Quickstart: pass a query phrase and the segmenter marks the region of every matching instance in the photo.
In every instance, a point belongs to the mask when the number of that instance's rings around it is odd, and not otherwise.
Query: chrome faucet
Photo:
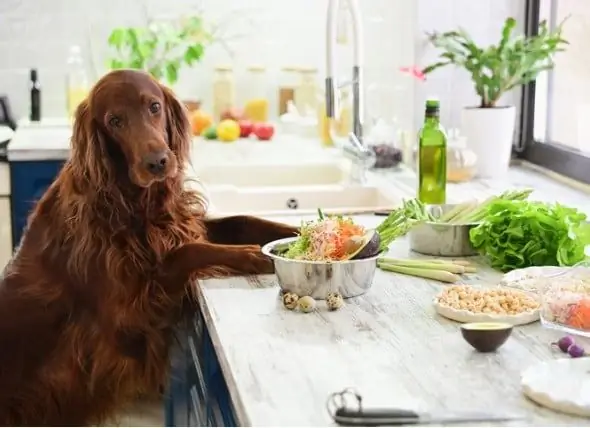
[[[352,131],[348,137],[349,144],[342,144],[341,147],[344,153],[352,162],[352,166],[350,180],[355,184],[363,184],[366,180],[366,169],[373,165],[375,161],[375,154],[363,143],[363,116],[364,102],[362,66],[363,60],[363,37],[362,24],[358,0],[329,0],[327,18],[326,59],[326,78],[325,82],[326,110],[326,115],[330,123],[337,118],[337,114],[340,110],[338,96],[336,92],[343,87],[352,85]],[[346,2],[351,15],[353,35],[353,57],[352,80],[338,85],[335,78],[335,50],[338,28],[338,14],[341,9],[341,2]],[[334,134],[330,125],[331,138],[336,142],[337,138]]]

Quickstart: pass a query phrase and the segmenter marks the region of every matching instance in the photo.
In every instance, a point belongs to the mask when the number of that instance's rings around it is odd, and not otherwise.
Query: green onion
[[[437,280],[443,282],[453,283],[460,280],[460,276],[444,270],[428,269],[422,269],[414,267],[399,266],[394,264],[389,264],[382,262],[378,262],[378,266],[380,269],[397,273],[429,279]]]

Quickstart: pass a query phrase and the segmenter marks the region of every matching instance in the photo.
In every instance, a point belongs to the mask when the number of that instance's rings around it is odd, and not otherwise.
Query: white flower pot
[[[515,106],[487,108],[463,108],[461,132],[466,139],[467,146],[473,150],[477,156],[477,176],[484,178],[502,177],[507,173],[511,155],[515,126]]]

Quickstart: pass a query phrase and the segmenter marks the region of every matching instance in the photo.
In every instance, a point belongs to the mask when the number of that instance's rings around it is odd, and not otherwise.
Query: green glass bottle
[[[447,159],[447,137],[445,132],[440,123],[439,117],[440,105],[439,101],[434,99],[428,99],[426,103],[424,124],[419,133],[418,174],[418,199],[425,204],[444,204],[446,201],[446,187],[447,175],[446,171]]]

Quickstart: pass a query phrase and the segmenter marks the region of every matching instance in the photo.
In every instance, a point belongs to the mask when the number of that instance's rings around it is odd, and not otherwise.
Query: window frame
[[[534,81],[523,87],[521,99],[521,112],[519,124],[520,134],[520,145],[514,148],[515,153],[519,158],[580,182],[590,184],[590,157],[586,156],[579,151],[554,141],[537,141],[534,137],[535,98],[536,82]],[[525,0],[525,33],[528,37],[538,34],[541,0]],[[547,108],[551,109],[550,100],[551,94],[547,94],[549,98]],[[548,79],[551,80],[551,74]]]

